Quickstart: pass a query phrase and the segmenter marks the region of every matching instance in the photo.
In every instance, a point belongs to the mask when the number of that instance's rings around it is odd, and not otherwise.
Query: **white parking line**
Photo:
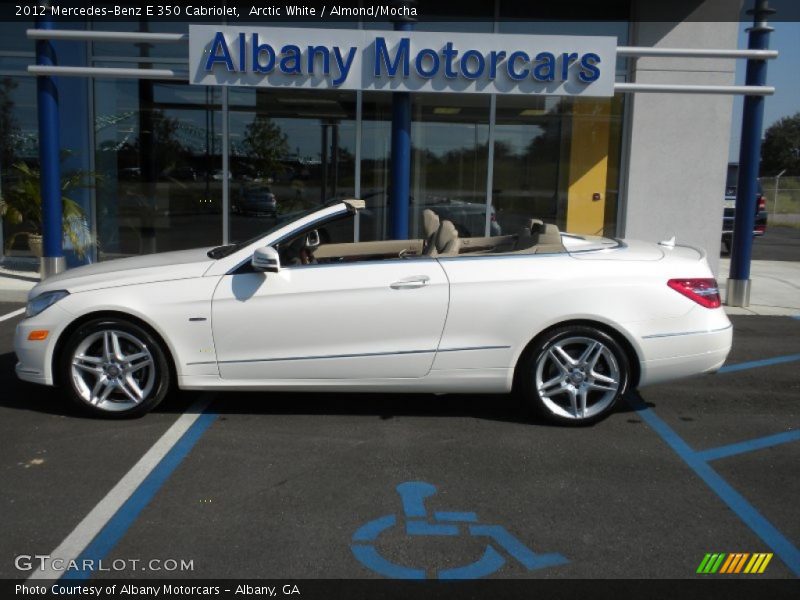
[[[207,394],[188,408],[162,436],[88,514],[49,556],[50,560],[46,563],[45,568],[39,568],[28,579],[58,579],[64,574],[64,570],[56,570],[51,567],[55,559],[62,559],[65,567],[73,560],[77,559],[86,548],[167,454],[201,415],[212,399],[211,394]]]
[[[0,322],[13,318],[24,313],[25,312],[25,308],[21,308],[17,310],[7,314],[0,316]]]

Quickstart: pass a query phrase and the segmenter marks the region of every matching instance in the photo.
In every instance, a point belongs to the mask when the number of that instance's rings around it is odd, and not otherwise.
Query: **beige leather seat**
[[[518,235],[516,244],[513,252],[524,253],[549,253],[566,252],[562,244],[560,233],[556,225],[543,223],[540,219],[530,219],[520,231]]]
[[[536,253],[554,253],[565,252],[566,250],[563,246],[560,233],[556,225],[550,224],[545,224],[543,230],[539,235],[536,247]]]
[[[433,243],[428,246],[425,251],[425,255],[436,256],[458,256],[461,244],[455,224],[448,220],[441,221],[441,223],[434,237]]]
[[[537,244],[538,236],[544,225],[542,221],[537,219],[529,219],[527,223],[521,228],[518,234],[514,250],[525,250]]]
[[[427,249],[433,247],[435,240],[436,233],[437,233],[440,226],[440,220],[438,215],[433,211],[429,209],[425,209],[422,214],[423,218],[424,245],[425,253],[427,253]]]

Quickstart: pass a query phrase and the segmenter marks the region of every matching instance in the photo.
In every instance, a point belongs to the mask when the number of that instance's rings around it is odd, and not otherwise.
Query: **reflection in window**
[[[515,233],[532,217],[556,225],[561,229],[576,233],[614,235],[616,230],[621,132],[623,99],[621,95],[609,98],[536,97],[508,95],[497,98],[492,196],[499,224],[504,233]]]
[[[244,240],[270,228],[279,220],[290,219],[298,213],[338,198],[348,198],[354,196],[356,94],[352,92],[329,92],[273,89],[233,88],[229,92],[231,241]]]
[[[422,212],[427,208],[437,213],[441,218],[453,221],[462,236],[483,236],[486,224],[486,188],[488,145],[489,96],[476,94],[465,95],[420,93],[412,95],[412,143],[409,235],[413,238],[423,237]],[[389,200],[391,144],[391,93],[364,93],[362,133],[362,197],[368,206],[360,218],[360,240],[375,240],[388,238],[387,204]],[[491,229],[498,233],[497,225],[492,218]]]
[[[0,76],[0,196],[5,196],[7,201],[11,200],[12,190],[20,179],[20,172],[14,165],[26,165],[34,168],[38,168],[38,135],[36,109],[36,80],[32,77],[18,77]],[[31,256],[26,235],[15,235],[20,232],[32,231],[36,228],[31,222],[13,223],[9,217],[3,219],[2,226],[3,254],[10,256]]]
[[[564,148],[565,140],[562,115],[567,107],[567,101],[554,97],[498,96],[496,115],[493,182],[492,193],[498,221],[502,230],[507,233],[516,233],[530,218],[536,218],[548,223],[557,223],[563,230],[563,221],[560,217],[559,180],[562,154],[568,157],[568,147]]]
[[[97,189],[97,219],[100,259],[213,245],[221,241],[221,194],[222,183],[221,160],[221,121],[218,89],[144,80],[95,80],[95,124],[96,170],[102,178]]]

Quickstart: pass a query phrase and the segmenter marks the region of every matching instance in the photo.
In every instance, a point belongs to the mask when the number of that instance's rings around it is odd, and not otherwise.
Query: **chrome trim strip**
[[[331,355],[305,356],[271,358],[236,360],[217,361],[220,364],[242,363],[265,362],[294,361],[303,360],[335,359],[342,358],[349,358],[377,356],[400,355],[435,353],[435,349],[429,350],[416,350],[385,352]]]
[[[483,350],[510,349],[510,346],[481,346],[477,347],[451,348],[435,350],[416,350],[385,352],[331,355],[306,356],[256,359],[234,360],[219,361],[219,364],[265,362],[332,359],[382,356],[401,355],[420,354],[442,352],[453,352]],[[216,361],[204,361],[202,362],[196,362],[186,363],[187,366],[198,365],[216,364]]]
[[[689,335],[704,334],[715,333],[727,330],[732,328],[732,324],[725,327],[711,330],[690,331],[688,332],[671,333],[653,334],[645,336],[642,336],[642,339],[649,339],[682,336]]]
[[[488,346],[472,347],[456,348],[440,349],[436,352],[455,352],[464,351],[485,350],[508,349],[512,347],[508,345],[501,346]]]

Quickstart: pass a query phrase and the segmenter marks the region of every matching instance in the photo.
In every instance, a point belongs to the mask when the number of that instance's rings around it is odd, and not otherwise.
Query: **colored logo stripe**
[[[701,574],[737,574],[741,573],[750,574],[760,574],[764,572],[767,566],[773,557],[773,553],[707,553],[704,557],[697,569],[696,573]]]
[[[757,553],[752,556],[750,561],[744,569],[744,573],[763,573],[773,556],[773,553]]]
[[[697,573],[710,574],[716,573],[726,555],[725,553],[715,553],[713,554],[706,554],[703,560],[697,570]]]

